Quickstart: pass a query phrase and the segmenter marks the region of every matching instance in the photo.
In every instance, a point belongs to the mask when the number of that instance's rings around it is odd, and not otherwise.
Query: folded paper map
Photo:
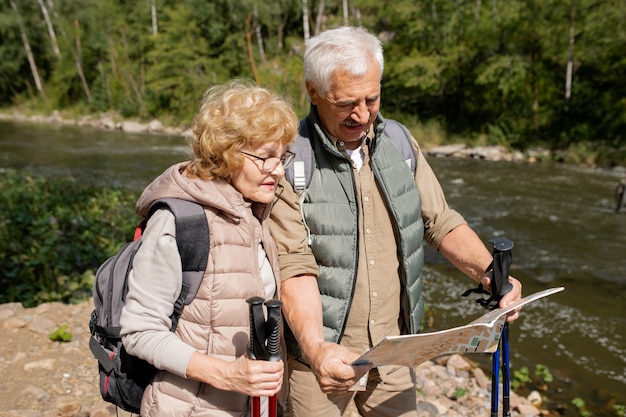
[[[493,353],[497,348],[506,318],[506,314],[531,302],[558,292],[562,291],[565,287],[557,287],[544,290],[525,297],[510,304],[505,308],[495,309],[466,325],[441,331],[412,335],[388,336],[352,363],[359,364],[371,363],[375,366],[390,365],[401,365],[413,367],[423,362],[441,355],[455,353]]]

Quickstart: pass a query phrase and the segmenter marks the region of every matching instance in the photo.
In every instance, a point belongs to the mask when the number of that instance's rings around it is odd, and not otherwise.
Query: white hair
[[[330,88],[330,79],[334,71],[339,69],[344,70],[355,76],[365,75],[370,68],[373,59],[377,62],[381,79],[384,66],[383,49],[380,40],[362,27],[343,26],[335,29],[331,29],[309,39],[306,45],[306,50],[304,56],[304,73],[305,81],[312,84],[322,96],[327,94]]]

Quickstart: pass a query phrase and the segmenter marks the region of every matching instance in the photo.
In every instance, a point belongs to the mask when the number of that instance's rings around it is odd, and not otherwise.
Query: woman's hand
[[[232,362],[226,361],[195,352],[192,356],[187,369],[187,377],[201,381],[222,390],[232,391],[255,397],[272,396],[279,392],[283,381],[284,364],[282,360],[277,362],[272,362],[260,360],[252,360],[246,355],[241,356]]]

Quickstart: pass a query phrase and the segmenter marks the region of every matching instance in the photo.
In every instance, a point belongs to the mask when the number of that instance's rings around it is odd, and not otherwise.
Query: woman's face
[[[284,145],[279,142],[271,142],[254,149],[243,149],[244,162],[241,169],[232,174],[230,178],[231,184],[242,194],[245,199],[256,202],[265,203],[271,203],[274,197],[276,185],[285,172],[283,165],[277,158],[281,158],[286,150]]]

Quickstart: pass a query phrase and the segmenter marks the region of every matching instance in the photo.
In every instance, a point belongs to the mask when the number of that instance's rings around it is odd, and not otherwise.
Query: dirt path
[[[94,417],[96,409],[100,411],[99,415],[108,415],[107,404],[101,400],[98,385],[97,363],[93,358],[88,347],[89,332],[88,323],[93,306],[92,302],[86,302],[79,305],[66,305],[59,303],[47,303],[32,309],[25,309],[18,303],[0,304],[0,367],[3,376],[0,380],[0,415],[7,415],[9,410],[21,410],[22,415],[33,415],[34,411],[46,412],[66,410],[88,412]],[[73,339],[67,343],[51,341],[47,335],[66,324]]]
[[[118,410],[101,399],[97,364],[89,349],[89,333],[88,324],[93,305],[91,301],[76,305],[67,305],[59,303],[48,303],[26,310],[18,303],[0,304],[0,417],[130,417],[129,413]],[[488,415],[489,399],[489,383],[483,372],[458,355],[437,362],[427,362],[416,368],[417,383],[420,388],[417,402],[418,416],[423,417],[467,417]],[[512,395],[512,416],[536,417],[543,414],[526,399]],[[72,337],[70,342],[51,341],[49,335],[65,324]],[[355,412],[351,410],[350,417],[357,416]],[[458,392],[466,393],[459,397]]]

